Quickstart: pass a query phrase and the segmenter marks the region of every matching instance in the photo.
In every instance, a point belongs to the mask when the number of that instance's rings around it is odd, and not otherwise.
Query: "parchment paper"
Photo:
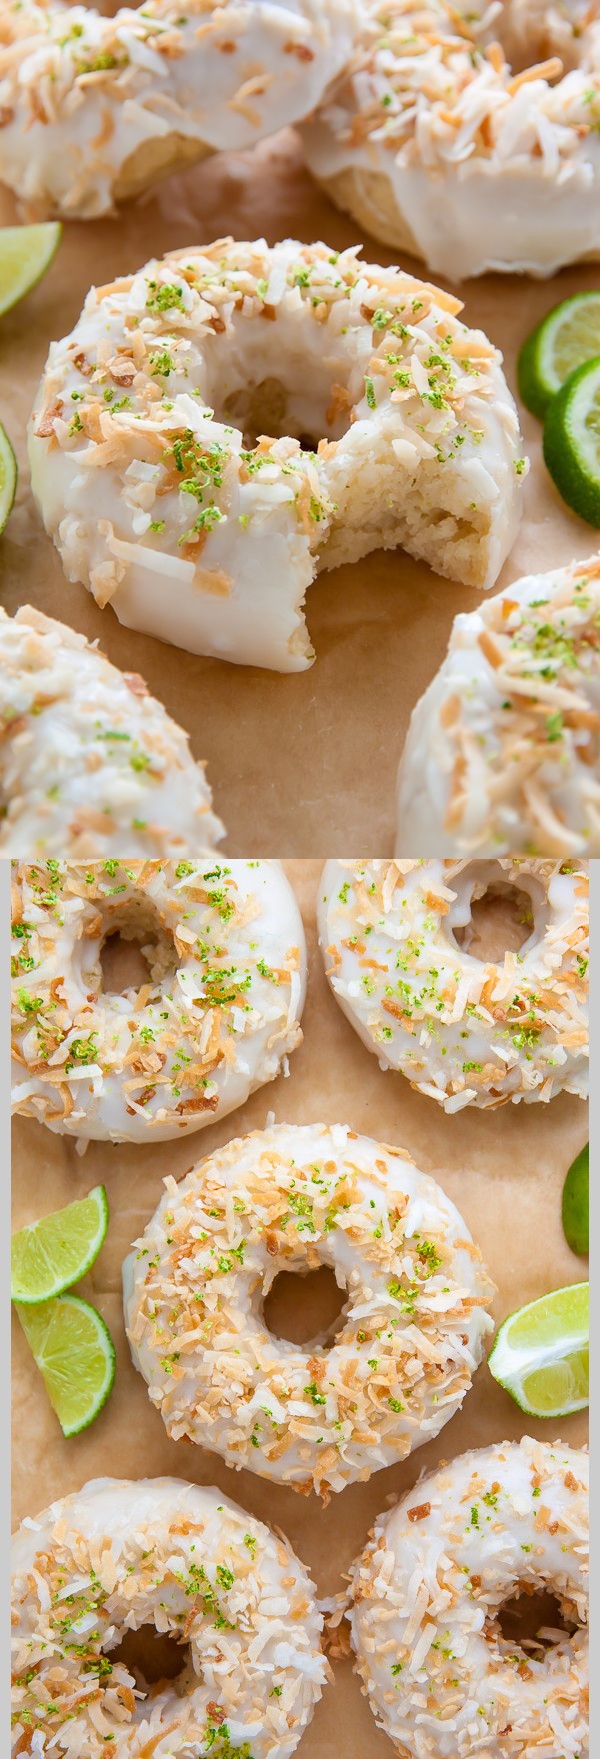
[[[0,546],[1,602],[11,611],[27,600],[99,641],[111,660],[126,669],[137,669],[191,736],[194,755],[207,758],[216,806],[227,828],[227,853],[289,855],[338,854],[351,846],[392,853],[395,774],[411,710],[443,658],[454,614],[475,606],[479,595],[444,580],[399,552],[373,555],[357,565],[322,575],[308,593],[308,623],[318,655],[308,672],[287,677],[200,658],[122,628],[111,608],[100,611],[82,586],[69,585],[32,502],[24,446],[25,427],[50,340],[71,330],[92,280],[99,284],[138,267],[153,254],[220,236],[322,239],[339,249],[357,241],[357,229],[334,208],[303,171],[297,141],[290,130],[252,155],[215,156],[180,180],[170,180],[150,202],[124,210],[117,220],[66,226],[59,254],[45,282],[0,323],[0,414],[18,450],[21,472],[17,506]],[[525,414],[525,443],[533,459],[520,535],[499,583],[594,552],[597,533],[566,513],[539,458],[539,425]],[[517,348],[537,319],[566,295],[597,281],[597,269],[567,271],[547,283],[500,275],[464,285],[465,319],[484,328],[503,350],[512,386]],[[373,241],[364,238],[364,259],[389,263],[394,257]],[[0,194],[0,224],[15,218],[11,206]],[[408,258],[404,261],[413,272],[427,274]]]
[[[91,1144],[81,1159],[73,1142],[23,1118],[15,1121],[13,1133],[14,1228],[64,1204],[101,1181],[107,1186],[111,1216],[106,1244],[80,1291],[97,1305],[110,1327],[119,1355],[115,1389],[105,1409],[89,1431],[68,1441],[63,1438],[16,1320],[14,1324],[14,1522],[99,1474],[136,1477],[166,1473],[218,1486],[253,1513],[282,1529],[311,1570],[322,1594],[334,1594],[377,1513],[426,1469],[467,1449],[527,1433],[580,1445],[586,1437],[585,1417],[532,1425],[494,1381],[483,1363],[461,1411],[432,1444],[414,1453],[404,1464],[374,1474],[367,1484],[348,1487],[324,1510],[316,1498],[307,1499],[245,1471],[237,1473],[191,1444],[169,1442],[159,1414],[150,1407],[145,1383],[131,1365],[122,1325],[120,1270],[123,1257],[155,1208],[167,1172],[181,1178],[194,1162],[235,1135],[264,1126],[269,1110],[278,1122],[337,1121],[407,1149],[420,1167],[435,1177],[458,1206],[479,1245],[498,1290],[494,1311],[496,1320],[547,1290],[587,1277],[587,1263],[571,1254],[562,1234],[560,1210],[562,1183],[570,1162],[588,1138],[587,1106],[573,1096],[558,1097],[547,1105],[509,1105],[487,1114],[467,1109],[452,1117],[412,1090],[403,1076],[382,1072],[342,1014],[327,985],[314,933],[314,904],[321,863],[310,860],[285,863],[303,911],[309,943],[309,991],[303,1020],[304,1042],[290,1060],[290,1074],[256,1093],[247,1105],[218,1125],[172,1143],[142,1147]],[[375,1724],[348,1664],[335,1663],[335,1683],[327,1689],[300,1749],[303,1759],[390,1759],[391,1746]],[[294,1278],[294,1306],[307,1308],[305,1338],[316,1327],[308,1310],[308,1286]]]

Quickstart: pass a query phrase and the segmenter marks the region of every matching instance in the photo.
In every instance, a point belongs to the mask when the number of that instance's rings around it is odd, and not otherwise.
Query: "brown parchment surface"
[[[356,227],[333,207],[304,171],[296,138],[290,130],[251,154],[217,156],[162,186],[152,200],[123,210],[116,220],[66,226],[59,253],[45,281],[0,323],[0,413],[19,455],[20,477],[17,506],[0,546],[0,600],[10,612],[26,600],[99,641],[111,660],[125,669],[141,671],[150,687],[190,734],[194,756],[205,758],[217,808],[227,828],[227,853],[287,855],[341,854],[351,845],[384,854],[393,848],[395,774],[411,711],[443,658],[454,614],[477,604],[478,594],[446,581],[399,552],[374,554],[359,564],[322,575],[308,591],[308,623],[318,658],[306,673],[285,676],[198,657],[121,627],[110,607],[101,612],[82,586],[69,584],[32,501],[25,452],[25,427],[50,340],[71,330],[91,282],[101,284],[172,248],[208,242],[219,236],[322,239],[339,249],[361,240]],[[540,459],[540,426],[524,412],[525,447],[533,459],[520,534],[498,584],[594,552],[597,535],[563,508]],[[516,352],[532,325],[561,298],[598,281],[598,269],[565,271],[548,282],[499,275],[464,284],[465,320],[484,328],[505,353],[507,374],[514,390]],[[390,263],[394,255],[364,237],[364,259]],[[0,224],[15,217],[10,202],[0,194]],[[425,276],[428,272],[407,257],[406,267]]]
[[[320,863],[295,860],[285,864],[303,911],[309,946],[309,988],[303,1021],[304,1042],[290,1059],[290,1074],[255,1093],[246,1106],[214,1126],[172,1142],[142,1147],[92,1143],[80,1158],[73,1141],[28,1120],[16,1119],[13,1128],[14,1228],[72,1200],[99,1182],[106,1184],[110,1208],[109,1234],[99,1257],[80,1289],[102,1312],[116,1341],[118,1364],[115,1388],[105,1409],[87,1433],[67,1441],[62,1437],[16,1319],[14,1323],[13,1416],[14,1522],[99,1474],[128,1477],[169,1474],[220,1487],[258,1517],[280,1526],[313,1573],[321,1594],[337,1593],[346,1567],[363,1544],[374,1516],[397,1494],[413,1485],[422,1471],[469,1448],[529,1433],[578,1445],[586,1438],[586,1417],[532,1425],[482,1365],[461,1411],[433,1442],[402,1464],[374,1474],[367,1484],[348,1487],[327,1507],[245,1471],[237,1473],[191,1444],[169,1441],[158,1413],[150,1406],[145,1383],[131,1364],[123,1329],[120,1289],[120,1263],[157,1205],[166,1173],[181,1177],[196,1160],[233,1136],[264,1126],[269,1110],[278,1122],[338,1121],[409,1150],[419,1167],[433,1175],[456,1203],[480,1247],[497,1288],[495,1320],[546,1291],[587,1277],[587,1262],[572,1255],[561,1232],[560,1209],[562,1183],[570,1162],[588,1138],[587,1106],[574,1096],[562,1096],[547,1104],[509,1105],[488,1114],[469,1109],[448,1117],[431,1100],[413,1091],[403,1076],[382,1072],[341,1012],[328,987],[316,943],[314,908]],[[301,1745],[301,1759],[390,1759],[392,1746],[378,1730],[348,1664],[335,1663],[335,1683],[329,1686]],[[294,1278],[294,1301],[307,1305],[306,1284]]]

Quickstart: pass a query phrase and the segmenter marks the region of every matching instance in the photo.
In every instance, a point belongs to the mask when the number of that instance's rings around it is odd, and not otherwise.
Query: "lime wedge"
[[[4,530],[14,502],[17,482],[17,465],[15,455],[10,441],[4,428],[0,422],[0,535]]]
[[[519,354],[517,366],[519,393],[527,408],[542,419],[545,415],[550,401],[573,371],[583,364],[600,355],[600,290],[589,290],[566,299],[547,314],[526,340]]]
[[[115,1351],[109,1331],[99,1313],[89,1304],[76,1296],[66,1295],[34,1306],[15,1304],[20,1321],[45,1384],[50,1402],[67,1437],[77,1434],[90,1425],[105,1403],[113,1386],[115,1374]]]
[[[546,465],[561,496],[569,507],[592,526],[600,528],[600,356],[573,372],[549,405],[544,428],[543,447]]]
[[[59,222],[46,222],[27,226],[19,226],[0,228],[0,316],[12,307],[42,278],[54,257],[61,236],[62,228]]]
[[[529,1416],[558,1418],[584,1408],[589,1403],[589,1282],[584,1282],[556,1290],[518,1310],[506,1319],[499,1329],[489,1359],[489,1367],[494,1377]]]
[[[35,1304],[60,1294],[83,1277],[94,1262],[106,1236],[108,1221],[108,1205],[105,1187],[97,1186],[91,1190],[88,1196],[42,1218],[13,1235],[11,1246],[11,1298],[25,1304]]]
[[[575,1254],[583,1256],[589,1253],[589,1143],[584,1148],[571,1165],[565,1180],[562,1197],[562,1221],[565,1237],[571,1249]]]

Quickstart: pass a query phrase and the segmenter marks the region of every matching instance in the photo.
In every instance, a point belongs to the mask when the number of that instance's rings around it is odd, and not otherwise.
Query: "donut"
[[[598,630],[600,623],[600,553],[584,562],[523,578],[488,599],[482,609],[456,617],[446,659],[413,712],[399,770],[397,801],[397,846],[404,853],[434,854],[442,841],[446,855],[494,855],[523,852],[572,857],[600,855],[600,670],[598,662]]]
[[[323,1621],[309,1574],[288,1543],[217,1490],[167,1477],[136,1481],[98,1477],[21,1524],[13,1542],[12,1575],[14,1753],[79,1755],[94,1759],[112,1752],[122,1759],[168,1759],[175,1754],[209,1754],[226,1759],[288,1759],[309,1722],[329,1672],[320,1642]],[[183,1671],[176,1682],[164,1680],[151,1690],[115,1651],[126,1634],[147,1625],[181,1644]]]
[[[300,1018],[305,997],[306,953],[302,922],[291,887],[277,861],[238,860],[226,864],[202,861],[103,862],[92,868],[66,861],[16,864],[12,928],[14,1110],[40,1120],[52,1130],[86,1139],[136,1142],[159,1141],[206,1126],[242,1104],[255,1089],[287,1069],[286,1057],[301,1041]],[[104,990],[101,954],[106,938],[118,931],[125,940],[147,938],[148,982],[119,994]]]
[[[577,260],[596,260],[600,254],[600,26],[597,3],[587,7],[588,24],[568,26],[568,13],[582,14],[582,6],[565,6],[562,18],[550,7],[534,3],[532,28],[529,23],[530,0],[524,0],[511,30],[511,7],[457,6],[450,0],[367,0],[356,53],[301,130],[309,169],[330,195],[368,233],[390,246],[421,258],[432,272],[455,280],[496,271],[548,276]],[[507,50],[519,50],[526,63],[538,49],[544,12],[544,38],[551,49],[554,19],[557,46],[567,57],[567,71],[558,55],[513,73],[501,43],[508,20]]]
[[[355,248],[337,254],[325,245],[240,243],[227,238],[205,248],[186,248],[90,294],[73,332],[51,347],[30,427],[30,459],[34,492],[69,579],[84,582],[101,607],[110,602],[121,622],[193,651],[283,671],[303,670],[314,658],[302,612],[303,597],[318,568],[356,560],[375,548],[401,545],[444,575],[481,588],[492,586],[516,533],[524,471],[516,409],[501,369],[501,357],[480,331],[471,331],[457,319],[458,301],[396,269],[361,264]]]
[[[0,25],[0,180],[13,190],[32,215],[93,219],[156,183],[158,179],[222,149],[243,150],[308,113],[349,58],[356,22],[357,0],[218,0],[186,0],[184,11],[172,0],[149,0],[136,11],[125,6],[109,18],[92,8],[55,4],[53,0],[7,0]]]
[[[379,1517],[365,1549],[353,1567],[350,1591],[351,1641],[363,1687],[376,1719],[404,1759],[509,1759],[527,1759],[534,1754],[554,1759],[584,1759],[588,1752],[588,1647],[587,1643],[588,1461],[585,1451],[524,1437],[520,1443],[508,1442],[464,1454],[420,1481],[391,1511]],[[553,1592],[573,1633],[555,1633],[549,1648],[534,1639],[524,1646],[503,1636],[499,1615],[506,1601],[541,1590]]]
[[[125,1322],[132,1355],[171,1438],[185,1437],[222,1456],[231,1467],[247,1469],[306,1494],[315,1489],[323,1498],[400,1460],[435,1435],[461,1405],[483,1353],[492,1288],[461,1215],[433,1180],[421,1173],[404,1150],[383,1145],[341,1126],[280,1124],[232,1142],[195,1167],[181,1183],[166,1178],[166,1193],[123,1268]],[[263,1315],[263,1299],[281,1269],[301,1275],[321,1265],[330,1266],[347,1298],[332,1333],[300,1346],[270,1334]]]
[[[166,855],[211,853],[224,829],[212,811],[212,797],[203,766],[192,759],[187,736],[150,694],[140,674],[122,672],[80,634],[26,605],[12,619],[0,608],[0,786],[4,805],[0,825],[0,853],[7,855],[92,857]]]
[[[511,1102],[547,1101],[560,1092],[588,1096],[588,875],[584,863],[500,858],[488,861],[411,859],[326,862],[319,893],[319,936],[330,986],[345,1015],[384,1069],[398,1069],[418,1092],[433,1098],[450,1114],[468,1105],[489,1108]],[[457,940],[456,931],[469,930],[474,900],[509,885],[529,896],[531,932],[518,953],[508,950],[502,959],[482,961]]]

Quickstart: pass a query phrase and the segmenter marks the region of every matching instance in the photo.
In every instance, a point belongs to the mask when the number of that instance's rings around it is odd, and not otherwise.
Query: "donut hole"
[[[171,1685],[183,1679],[189,1664],[189,1645],[178,1641],[171,1633],[157,1630],[151,1623],[141,1625],[138,1630],[127,1629],[116,1646],[110,1650],[110,1660],[113,1665],[117,1662],[125,1666],[140,1691],[147,1693],[160,1688],[165,1683]]]
[[[121,912],[112,912],[106,925],[100,952],[101,987],[105,994],[123,995],[132,990],[138,992],[144,985],[157,983],[177,968],[174,944],[166,934],[157,914],[148,904],[147,900],[142,899]]]
[[[501,963],[506,952],[518,953],[531,936],[535,926],[534,907],[530,893],[514,884],[500,880],[491,880],[481,895],[472,900],[469,922],[454,926],[453,933],[459,947],[482,962]]]
[[[345,1297],[331,1269],[324,1265],[302,1275],[302,1288],[299,1292],[298,1273],[283,1270],[278,1273],[264,1301],[263,1312],[264,1322],[272,1335],[300,1346],[318,1342],[323,1349],[332,1345],[341,1326]]]
[[[218,421],[242,431],[244,447],[253,449],[261,437],[296,439],[303,451],[316,452],[321,440],[338,441],[349,428],[353,406],[364,394],[363,370],[351,357],[349,343],[346,337],[337,337],[323,345],[323,327],[302,312],[292,328],[279,321],[272,322],[237,314],[226,334],[206,339],[203,361],[206,378],[201,390]]]
[[[288,392],[279,378],[269,376],[257,383],[250,383],[229,396],[223,406],[223,419],[242,429],[244,447],[251,451],[256,446],[261,435],[278,438],[288,435],[298,440],[301,450],[316,453],[321,435],[306,430],[294,431],[295,427]]]
[[[528,1583],[518,1583],[514,1593],[500,1608],[497,1615],[497,1623],[502,1639],[513,1648],[538,1656],[571,1636],[576,1628],[576,1619],[571,1619],[561,1599],[542,1585],[538,1588]]]

